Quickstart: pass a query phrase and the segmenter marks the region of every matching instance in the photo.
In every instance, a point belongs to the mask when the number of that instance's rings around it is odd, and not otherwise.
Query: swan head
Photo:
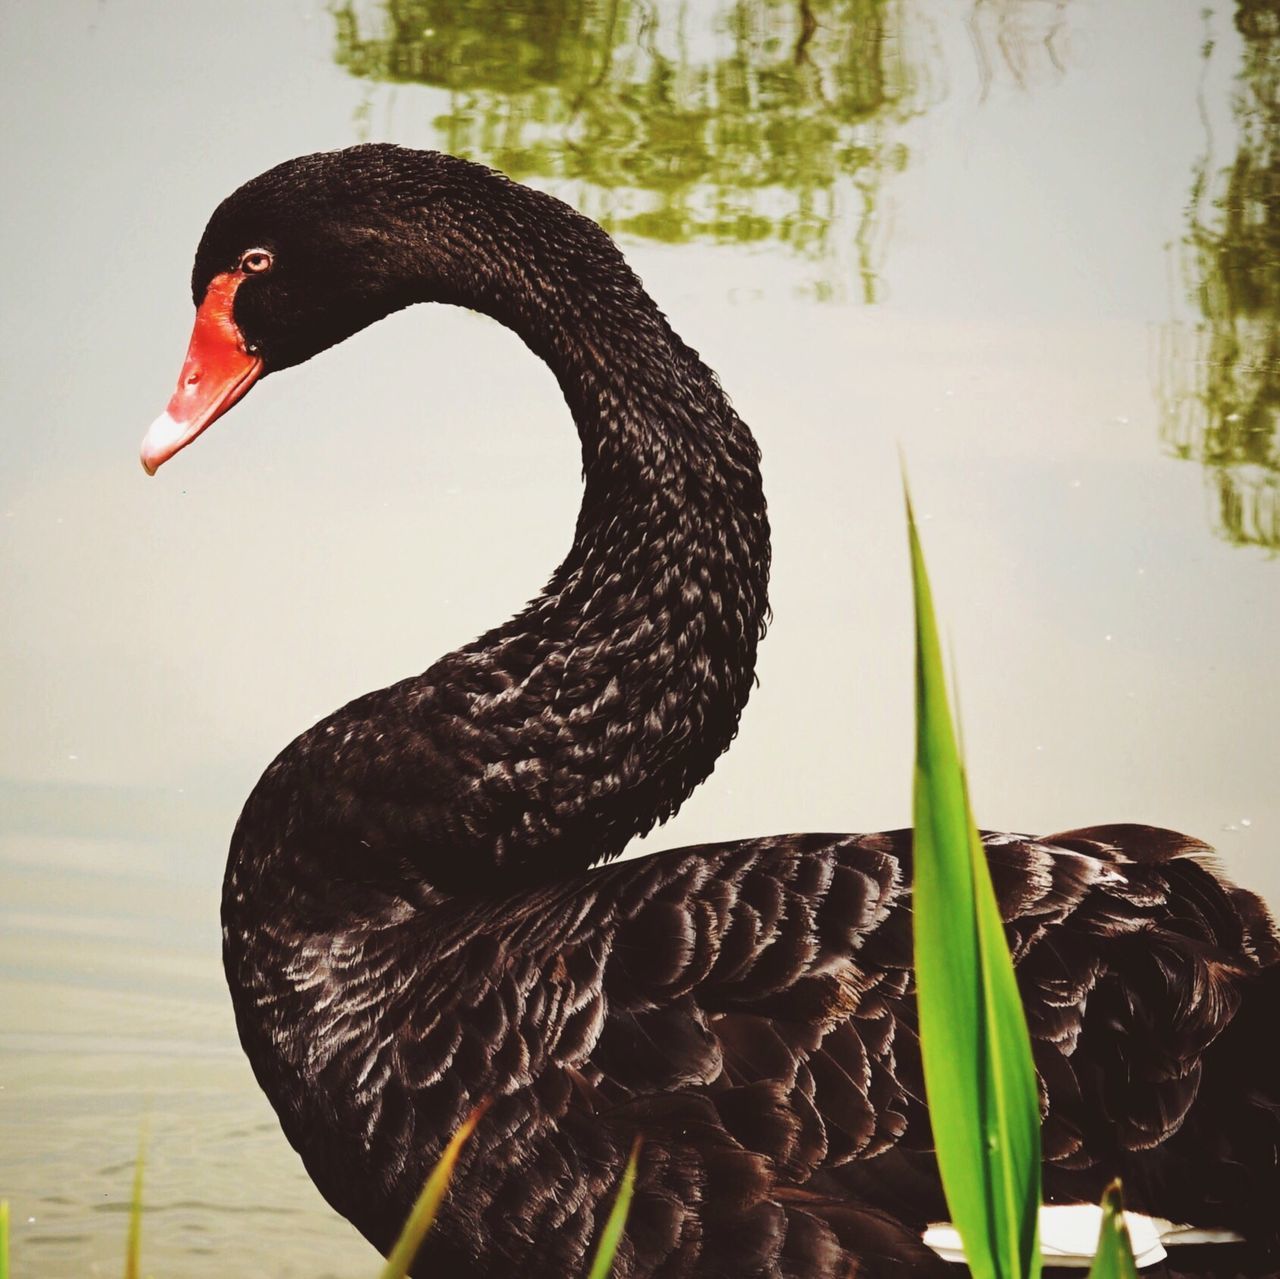
[[[443,154],[375,144],[301,157],[275,167],[240,187],[217,207],[200,241],[191,277],[196,324],[173,398],[143,439],[142,464],[149,474],[196,438],[264,376],[305,361],[393,311],[420,300],[458,300],[446,277],[457,274],[458,229],[496,184],[511,185],[489,170]]]

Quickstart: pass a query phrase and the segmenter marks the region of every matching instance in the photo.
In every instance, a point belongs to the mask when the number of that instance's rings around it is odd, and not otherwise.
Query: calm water
[[[241,801],[278,747],[337,703],[419,668],[517,608],[567,548],[578,496],[575,439],[550,377],[509,334],[475,316],[418,308],[269,383],[152,482],[137,467],[139,435],[170,394],[190,326],[189,259],[209,211],[236,184],[288,155],[374,138],[455,149],[555,191],[610,225],[685,337],[706,354],[761,439],[776,536],[775,614],[756,693],[731,756],[651,846],[795,829],[873,829],[907,822],[910,754],[909,611],[897,450],[908,462],[958,668],[979,820],[1042,833],[1095,820],[1159,821],[1214,840],[1229,871],[1280,904],[1276,638],[1280,631],[1280,27],[1273,4],[1154,1],[741,0],[736,4],[555,0],[201,6],[67,0],[2,9],[4,162],[3,636],[0,782],[0,1193],[13,1200],[17,1276],[119,1274],[131,1162],[144,1118],[150,1126],[145,1265],[155,1275],[367,1276],[377,1259],[313,1192],[241,1059],[222,983],[216,908],[225,847]]]

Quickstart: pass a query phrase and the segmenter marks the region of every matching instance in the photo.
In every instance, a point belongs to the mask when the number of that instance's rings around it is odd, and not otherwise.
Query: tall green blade
[[[0,1200],[0,1279],[9,1279],[9,1205],[7,1201]]]
[[[1109,1186],[1102,1199],[1103,1214],[1095,1259],[1090,1269],[1088,1279],[1138,1279],[1130,1238],[1123,1214],[1121,1185],[1117,1180]]]
[[[145,1156],[145,1132],[140,1138],[132,1186],[124,1268],[124,1279],[141,1279],[140,1256],[142,1211],[142,1198]]]
[[[1039,1274],[1040,1134],[1038,1092],[1025,1019],[985,857],[971,816],[965,779],[949,709],[931,593],[910,499],[907,504],[916,619],[916,757],[914,781],[914,936],[921,1046],[934,1140],[948,1204],[975,1279],[1022,1279]]]
[[[597,1247],[589,1274],[589,1279],[608,1279],[625,1226],[634,1190],[638,1158],[642,1142],[641,1137],[637,1136],[633,1144],[620,1184],[617,1196],[606,1223]]]
[[[424,1238],[433,1223],[446,1193],[461,1150],[490,1103],[486,1099],[476,1106],[454,1134],[428,1178],[383,1269],[380,1273],[380,1279],[404,1279]]]

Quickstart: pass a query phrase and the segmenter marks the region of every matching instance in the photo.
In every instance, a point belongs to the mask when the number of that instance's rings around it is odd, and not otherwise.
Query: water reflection
[[[907,55],[904,15],[900,0],[744,0],[701,5],[688,0],[519,0],[498,6],[483,0],[390,0],[374,8],[349,1],[337,10],[337,61],[358,77],[434,86],[447,94],[443,112],[433,121],[439,147],[495,165],[520,180],[556,180],[557,190],[612,231],[670,241],[777,242],[821,265],[817,294],[841,293],[841,280],[855,280],[865,301],[876,298],[880,191],[885,176],[905,165],[905,149],[894,141],[893,128],[922,108],[925,79]],[[852,244],[838,242],[839,228],[855,227]]]
[[[1231,163],[1219,169],[1211,151],[1198,169],[1180,261],[1185,284],[1200,317],[1192,332],[1173,325],[1165,332],[1161,358],[1162,440],[1178,456],[1198,460],[1206,467],[1220,533],[1233,543],[1280,550],[1280,441],[1276,436],[1280,409],[1280,13],[1273,0],[1240,0],[1234,21],[1245,45],[1232,102],[1238,147]],[[1206,41],[1206,61],[1214,55],[1213,41]]]
[[[902,0],[588,0],[346,0],[335,11],[337,64],[370,81],[436,89],[429,125],[434,145],[496,166],[520,180],[544,182],[613,231],[677,244],[696,240],[782,246],[815,264],[807,289],[816,296],[878,299],[885,242],[884,186],[908,162],[901,126],[942,99],[945,74],[923,6]],[[1171,452],[1205,464],[1220,533],[1234,543],[1280,548],[1280,166],[1280,19],[1274,0],[1240,0],[1236,20],[1245,52],[1232,103],[1238,134],[1237,155],[1225,168],[1210,146],[1196,176],[1178,267],[1198,317],[1192,328],[1171,325],[1163,336],[1159,375],[1162,442]],[[1070,56],[1069,0],[974,0],[966,21],[982,99],[997,85],[1030,90],[1064,76]]]
[[[1068,0],[974,0],[968,24],[984,100],[997,80],[1006,79],[1019,89],[1027,90],[1042,82],[1055,80],[1065,74],[1069,57]]]

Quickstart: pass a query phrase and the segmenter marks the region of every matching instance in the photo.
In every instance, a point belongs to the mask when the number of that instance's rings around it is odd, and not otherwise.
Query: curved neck
[[[432,297],[484,310],[516,331],[557,375],[581,437],[585,490],[572,548],[545,588],[520,614],[413,678],[355,701],[308,731],[281,755],[245,808],[232,861],[272,860],[291,852],[293,890],[298,890],[296,862],[303,854],[327,883],[335,875],[369,884],[410,878],[445,892],[500,889],[572,871],[617,855],[628,841],[673,814],[730,743],[749,693],[767,610],[769,536],[755,442],[705,365],[674,333],[606,236],[586,220],[568,213],[570,246],[548,229],[509,241],[469,275],[468,289],[431,286]],[[288,808],[289,849],[278,844],[282,806]]]

